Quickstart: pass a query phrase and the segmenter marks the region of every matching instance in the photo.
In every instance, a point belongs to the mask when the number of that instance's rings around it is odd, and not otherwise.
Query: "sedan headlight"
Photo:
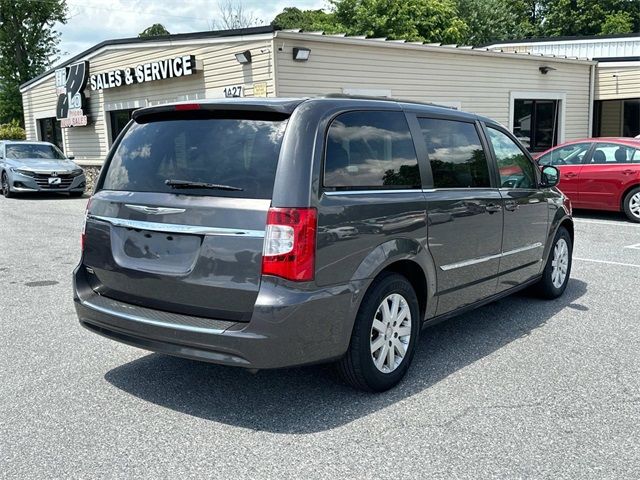
[[[80,168],[76,169],[75,169],[71,172],[73,176],[78,176],[84,173],[84,170]]]
[[[12,168],[13,171],[21,175],[31,177],[35,177],[35,173],[31,171],[21,169],[17,168]]]

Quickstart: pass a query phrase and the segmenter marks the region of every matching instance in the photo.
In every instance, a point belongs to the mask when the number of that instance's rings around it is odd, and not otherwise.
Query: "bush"
[[[26,132],[19,124],[15,119],[12,123],[0,124],[0,140],[26,140]]]

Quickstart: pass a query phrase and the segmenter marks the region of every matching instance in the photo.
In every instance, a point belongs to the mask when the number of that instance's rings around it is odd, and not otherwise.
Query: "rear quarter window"
[[[278,158],[287,120],[271,120],[207,118],[203,119],[172,119],[140,124],[133,122],[113,153],[101,188],[106,190],[152,192],[167,192],[185,194],[269,199],[272,195]],[[202,189],[174,189],[166,184],[166,180],[174,180],[234,186],[243,190],[237,191]]]

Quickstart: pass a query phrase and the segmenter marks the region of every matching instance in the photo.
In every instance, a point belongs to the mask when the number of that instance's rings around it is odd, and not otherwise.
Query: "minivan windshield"
[[[276,169],[283,136],[287,121],[226,118],[187,119],[162,120],[146,123],[132,123],[113,154],[101,188],[105,190],[173,193],[188,195],[200,195],[268,199],[272,196]]]
[[[6,158],[11,159],[52,159],[61,160],[66,158],[55,146],[46,144],[31,144],[25,143],[23,144],[9,144],[5,146],[6,154]]]

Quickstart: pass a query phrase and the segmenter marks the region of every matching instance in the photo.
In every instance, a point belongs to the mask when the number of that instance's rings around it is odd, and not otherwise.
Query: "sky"
[[[211,30],[210,26],[219,13],[217,0],[109,0],[67,0],[69,18],[66,24],[57,25],[56,29],[61,33],[61,41],[59,47],[61,51],[59,63],[104,40],[116,38],[135,37],[147,27],[155,23],[162,23],[170,33],[184,33]],[[327,8],[327,0],[241,0],[245,9],[261,20],[263,24],[267,24],[286,7],[294,6],[303,9]]]

